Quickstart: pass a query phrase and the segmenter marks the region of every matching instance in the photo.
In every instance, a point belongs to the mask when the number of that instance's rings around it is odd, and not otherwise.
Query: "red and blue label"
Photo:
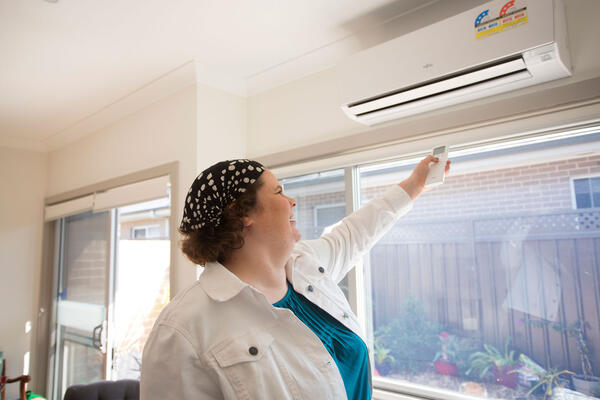
[[[503,5],[499,10],[490,9],[486,9],[479,13],[475,19],[474,24],[476,38],[484,37],[492,34],[496,34],[504,31],[528,23],[528,14],[526,5],[524,1],[510,0]]]

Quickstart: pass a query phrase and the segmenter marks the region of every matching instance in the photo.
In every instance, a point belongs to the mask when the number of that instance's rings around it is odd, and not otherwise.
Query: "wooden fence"
[[[445,325],[455,334],[476,337],[501,349],[507,337],[511,336],[511,347],[526,354],[543,366],[549,365],[581,373],[575,340],[565,333],[527,323],[531,319],[570,324],[578,320],[587,320],[586,337],[591,349],[595,375],[600,374],[600,210],[593,209],[588,211],[570,211],[553,214],[492,216],[475,219],[399,223],[372,249],[370,259],[372,282],[374,328],[384,325],[398,315],[403,300],[410,294],[423,302],[431,319]]]

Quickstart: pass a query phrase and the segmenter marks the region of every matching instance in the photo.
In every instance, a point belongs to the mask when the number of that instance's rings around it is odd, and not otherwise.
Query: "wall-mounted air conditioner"
[[[566,39],[566,22],[562,0],[497,0],[355,54],[337,66],[341,81],[342,109],[351,118],[367,126],[464,102],[483,98],[552,80],[570,76],[571,71]]]

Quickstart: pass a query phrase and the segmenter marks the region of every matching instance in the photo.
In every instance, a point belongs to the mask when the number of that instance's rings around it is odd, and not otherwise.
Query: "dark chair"
[[[139,391],[139,380],[119,380],[117,381],[101,381],[85,385],[75,385],[68,388],[64,396],[64,400],[139,400],[140,396]]]

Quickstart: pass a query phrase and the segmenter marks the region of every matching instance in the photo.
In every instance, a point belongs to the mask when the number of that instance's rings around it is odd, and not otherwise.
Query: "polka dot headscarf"
[[[229,160],[220,162],[208,168],[198,175],[192,185],[186,197],[183,217],[180,227],[181,231],[189,233],[207,226],[216,227],[220,225],[222,212],[229,205],[239,198],[251,184],[255,183],[265,169],[263,165],[255,161],[241,159],[243,160]]]

